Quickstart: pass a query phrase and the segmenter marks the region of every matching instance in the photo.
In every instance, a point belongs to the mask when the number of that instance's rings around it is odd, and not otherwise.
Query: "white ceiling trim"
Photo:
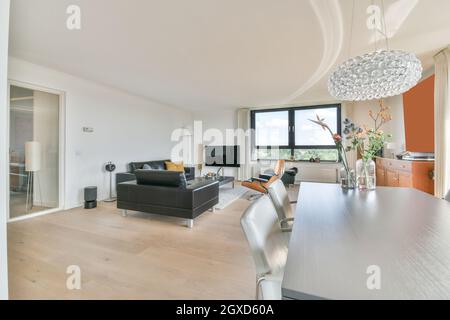
[[[295,100],[320,81],[330,70],[335,64],[339,56],[340,56],[344,40],[344,27],[342,10],[338,0],[309,0],[311,6],[319,21],[323,37],[323,42],[324,50],[321,62],[312,76],[296,91],[280,103],[283,104],[289,104]]]

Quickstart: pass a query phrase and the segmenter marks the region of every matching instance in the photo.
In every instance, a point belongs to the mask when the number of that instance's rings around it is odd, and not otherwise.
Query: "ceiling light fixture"
[[[383,36],[386,42],[386,49],[377,50],[377,41],[375,41],[375,51],[367,54],[350,59],[339,66],[329,79],[328,84],[328,89],[331,95],[339,100],[348,101],[361,101],[386,98],[404,93],[417,84],[421,77],[423,69],[420,60],[413,54],[398,50],[390,50],[389,45],[388,38],[386,34],[386,24],[384,14],[384,1],[382,0],[383,9],[379,10],[381,13],[379,18],[383,20],[378,22],[374,20],[373,27],[376,37],[379,32]],[[355,5],[355,0],[353,0],[352,22],[349,53],[351,50],[351,45],[353,30],[353,20]],[[384,32],[379,27],[383,24]],[[372,4],[372,8],[378,8]],[[374,19],[378,19],[375,15]]]

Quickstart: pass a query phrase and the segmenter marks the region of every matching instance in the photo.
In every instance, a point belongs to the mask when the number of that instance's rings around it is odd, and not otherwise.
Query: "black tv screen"
[[[205,146],[205,166],[222,167],[240,167],[239,158],[240,160],[239,146]]]

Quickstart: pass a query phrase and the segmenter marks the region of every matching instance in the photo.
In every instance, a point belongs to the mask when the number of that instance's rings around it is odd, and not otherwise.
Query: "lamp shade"
[[[25,171],[30,172],[35,172],[40,170],[41,168],[41,155],[42,157],[41,145],[39,142],[35,141],[25,142]]]

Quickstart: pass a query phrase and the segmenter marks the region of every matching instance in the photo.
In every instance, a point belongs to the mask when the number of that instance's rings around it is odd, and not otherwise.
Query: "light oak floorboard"
[[[79,208],[14,223],[8,224],[9,282],[11,299],[254,299],[255,285],[255,271],[253,261],[240,225],[240,216],[251,203],[245,199],[239,199],[224,210],[205,213],[196,219],[193,230],[186,228],[182,219],[132,212],[126,217],[122,217],[115,204],[100,203],[97,209],[87,210]],[[82,273],[81,290],[67,290],[66,285],[67,276],[66,270],[69,265],[79,265]],[[290,197],[296,197],[296,189],[292,189]]]

